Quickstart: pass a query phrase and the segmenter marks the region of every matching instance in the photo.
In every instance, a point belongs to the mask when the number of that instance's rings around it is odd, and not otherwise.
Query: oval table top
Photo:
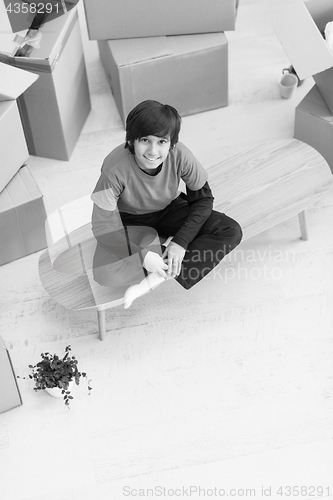
[[[242,227],[244,238],[248,238],[268,229],[301,212],[316,201],[332,186],[333,176],[325,159],[312,147],[296,139],[286,139],[267,142],[249,151],[245,151],[214,166],[209,169],[209,180],[215,199],[214,208],[225,213],[239,222]],[[45,250],[39,259],[39,274],[44,287],[55,300],[69,309],[106,308],[122,304],[124,293],[127,287],[107,288],[99,285],[93,280],[91,269],[82,274],[69,274],[56,271],[53,267],[50,258],[49,251]],[[94,248],[94,244],[85,241],[82,246]],[[81,253],[81,246],[77,254]]]
[[[98,308],[103,305],[105,309],[112,306],[122,305],[123,301],[124,293],[129,286],[109,288],[102,286],[93,280],[91,269],[83,274],[68,274],[57,271],[53,268],[48,250],[44,250],[39,259],[39,273],[41,281],[45,289],[55,301],[70,309],[76,310],[92,308]]]

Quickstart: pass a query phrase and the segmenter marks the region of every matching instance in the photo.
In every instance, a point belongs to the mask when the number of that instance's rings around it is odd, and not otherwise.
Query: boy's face
[[[160,137],[152,135],[148,135],[150,136],[143,137],[134,141],[134,152],[137,163],[140,168],[147,171],[155,169],[166,159],[169,153],[170,145],[170,137]]]

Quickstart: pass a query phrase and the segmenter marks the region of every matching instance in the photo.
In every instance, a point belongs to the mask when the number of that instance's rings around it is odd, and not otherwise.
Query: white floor
[[[0,500],[106,500],[128,498],[194,498],[232,496],[236,498],[321,498],[333,495],[333,410],[332,405],[333,249],[333,190],[309,209],[310,241],[301,241],[297,219],[286,222],[242,244],[220,267],[221,272],[188,292],[171,282],[136,301],[130,309],[116,308],[107,312],[108,333],[105,342],[99,342],[95,312],[75,313],[53,303],[40,284],[37,267],[40,252],[0,267],[1,335],[8,346],[17,375],[26,376],[29,372],[27,365],[38,361],[41,351],[61,352],[69,342],[82,370],[87,371],[94,389],[88,397],[85,384],[75,388],[71,410],[45,393],[34,393],[31,381],[18,380],[24,405],[0,415]],[[280,98],[276,80],[289,62],[269,23],[275,9],[288,5],[290,0],[240,0],[236,30],[226,34],[229,42],[229,107],[183,118],[181,140],[188,145],[207,168],[236,153],[270,139],[292,137],[295,107],[314,83],[310,77],[288,101]],[[31,157],[28,163],[44,195],[48,212],[73,199],[88,194],[95,185],[103,157],[124,139],[124,130],[99,60],[96,42],[88,41],[82,5],[80,9],[82,32],[93,108],[70,162]]]

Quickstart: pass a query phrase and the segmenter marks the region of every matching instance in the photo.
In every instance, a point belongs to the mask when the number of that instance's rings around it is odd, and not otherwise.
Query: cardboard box
[[[295,120],[294,137],[308,144],[318,151],[325,159],[333,172],[333,150],[332,146],[333,140],[333,117],[316,85],[315,84],[312,88],[299,104],[296,108],[295,115]]]
[[[39,74],[39,79],[18,100],[24,130],[30,155],[34,155],[62,160],[69,159],[88,115],[91,109],[91,105],[78,15],[76,6],[68,13],[43,25],[40,29],[42,36],[40,48],[33,49],[29,57],[11,57],[0,54],[0,60],[6,63]]]
[[[119,40],[98,41],[100,56],[110,84],[119,112],[124,123],[129,112],[134,106],[146,99],[153,99],[174,106],[182,116],[226,106],[228,102],[228,43],[224,33],[209,34],[143,38]]]
[[[1,337],[0,338],[0,413],[16,407],[22,404],[22,401],[16,378],[9,353]]]
[[[47,22],[64,14],[64,11],[67,11],[74,7],[78,2],[78,0],[68,1],[70,0],[47,0],[43,2],[35,2],[32,0],[24,1],[19,4],[10,0],[3,0],[0,4],[0,16],[7,16],[6,23],[6,30],[8,33],[8,24],[11,31],[16,33],[22,30],[28,30],[32,25],[35,26],[43,22],[42,14],[47,12]],[[23,7],[22,4],[28,4]]]
[[[309,0],[304,3],[300,1],[285,9],[275,12],[272,22],[273,28],[294,68],[300,80],[302,80],[312,75],[332,115],[333,113],[333,54],[329,48],[321,32],[323,31],[327,22],[333,21],[333,2],[330,0]]]
[[[46,214],[42,194],[28,166],[24,165],[17,173],[6,187],[0,194],[0,232],[1,236],[0,249],[0,265],[4,264],[25,256],[47,247],[45,231],[45,226]]]
[[[0,63],[0,150],[1,154],[0,177],[0,192],[1,192],[27,159],[29,154],[19,112],[17,105],[16,99],[31,85],[37,80],[38,76],[34,74]]]
[[[157,0],[84,0],[85,11],[88,30],[89,40],[101,40],[171,35],[179,35],[227,31],[235,29],[236,11],[236,5],[235,0],[169,0],[165,2]]]
[[[29,156],[25,136],[23,130],[20,116],[16,100],[11,101],[0,102],[0,149],[1,153],[0,176],[0,196],[2,191],[19,170],[21,166],[25,163]]]

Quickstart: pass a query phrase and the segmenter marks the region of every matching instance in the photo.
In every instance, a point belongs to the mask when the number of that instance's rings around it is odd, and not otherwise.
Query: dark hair
[[[159,137],[170,137],[171,147],[172,149],[178,141],[178,139],[181,123],[181,118],[176,109],[169,105],[165,105],[153,100],[147,100],[142,102],[132,109],[128,115],[126,121],[126,141],[125,148],[128,148],[133,155],[134,153],[134,148],[133,144],[135,140],[149,135],[153,135]]]

